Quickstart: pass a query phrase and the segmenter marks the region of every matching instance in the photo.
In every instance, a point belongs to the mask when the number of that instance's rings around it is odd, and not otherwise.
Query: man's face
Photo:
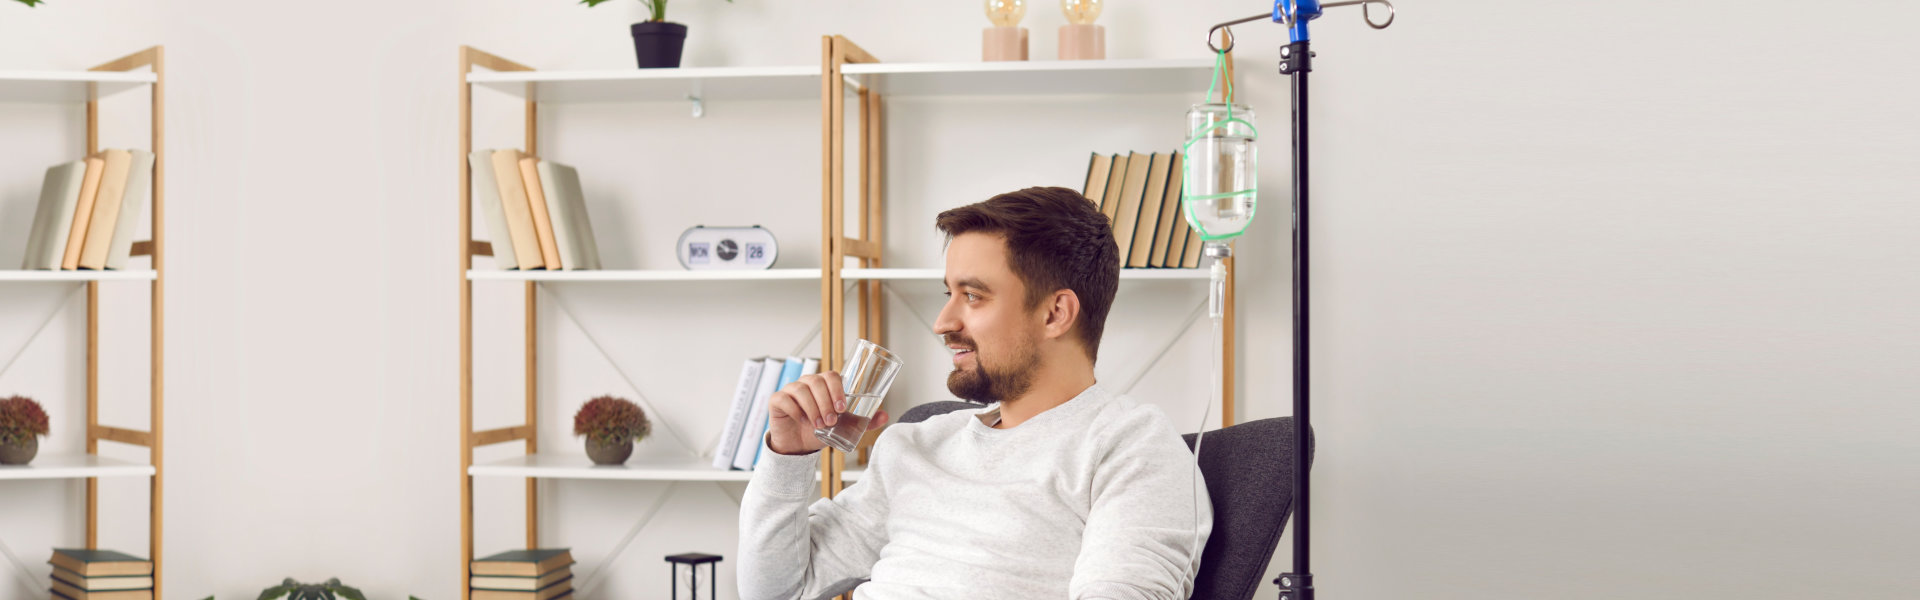
[[[951,353],[954,367],[948,378],[948,388],[956,397],[981,402],[997,402],[1024,394],[1030,388],[1041,361],[1038,343],[1044,332],[1043,314],[1026,306],[1025,285],[1011,269],[1005,243],[999,235],[967,232],[952,239],[946,254],[945,281],[948,299],[935,322],[935,332],[942,335]]]

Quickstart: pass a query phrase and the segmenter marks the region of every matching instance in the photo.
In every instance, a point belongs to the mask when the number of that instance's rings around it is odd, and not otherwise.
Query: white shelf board
[[[60,71],[16,71],[0,70],[0,103],[64,103],[85,102],[154,83],[157,77],[151,72]]]
[[[911,280],[942,281],[944,277],[944,269],[882,268],[847,268],[842,271],[842,278],[849,280]],[[1208,269],[1121,269],[1119,277],[1123,280],[1206,280],[1210,277]]]
[[[689,271],[685,270],[600,270],[556,271],[534,270],[527,271],[509,270],[468,270],[468,279],[476,281],[485,280],[561,282],[654,282],[677,281],[758,281],[773,280],[820,281],[821,272],[817,269],[790,269]]]
[[[774,100],[819,99],[821,68],[817,65],[802,66],[748,67],[688,67],[668,69],[627,69],[613,70],[473,72],[468,75],[468,82],[534,101],[563,103],[685,101],[689,95],[709,101]]]
[[[1191,93],[1197,96],[1208,88],[1214,62],[1211,57],[1186,59],[1124,59],[1069,61],[1024,61],[937,63],[889,63],[849,64],[842,66],[842,74],[858,80],[888,96],[951,96],[1093,94]]]
[[[0,465],[0,480],[21,479],[60,479],[131,476],[153,476],[157,470],[151,465],[132,462],[86,454],[42,454],[26,465]]]
[[[586,479],[611,480],[680,481],[748,482],[753,474],[749,471],[725,470],[713,468],[707,458],[675,458],[663,459],[635,458],[620,466],[595,465],[583,454],[533,454],[471,466],[468,474],[477,477],[527,477],[545,479]],[[843,473],[843,481],[857,481],[859,471],[849,470]]]
[[[0,282],[76,282],[99,281],[148,281],[156,279],[157,272],[150,270],[105,271],[83,270],[0,270]]]

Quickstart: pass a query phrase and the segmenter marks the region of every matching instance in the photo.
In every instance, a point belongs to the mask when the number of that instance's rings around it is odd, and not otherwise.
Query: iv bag
[[[1209,103],[1193,106],[1187,114],[1188,138],[1183,157],[1183,211],[1190,226],[1199,232],[1202,240],[1216,242],[1240,236],[1250,224],[1255,213],[1257,168],[1256,143],[1257,133],[1253,125],[1254,113],[1247,107],[1235,104]]]

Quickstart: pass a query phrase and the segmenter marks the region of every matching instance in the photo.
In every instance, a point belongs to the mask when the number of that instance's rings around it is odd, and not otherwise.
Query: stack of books
[[[569,166],[525,155],[515,149],[475,151],[470,155],[471,189],[491,236],[492,254],[500,268],[526,270],[569,270],[600,269],[600,261],[577,171]]]
[[[154,597],[153,584],[153,562],[111,550],[55,549],[49,563],[54,566],[51,583],[52,596],[57,600],[150,600]]]
[[[769,399],[774,392],[805,375],[817,373],[820,367],[819,358],[789,356],[784,358],[767,356],[746,359],[736,386],[727,423],[713,454],[712,466],[722,469],[752,470],[758,458],[770,418]]]
[[[1083,193],[1111,221],[1123,268],[1195,268],[1199,266],[1202,246],[1199,233],[1191,228],[1182,213],[1183,163],[1179,152],[1144,154],[1135,152],[1127,155],[1092,155]]]
[[[470,584],[472,600],[548,600],[571,597],[572,587],[570,567],[574,562],[568,549],[533,549],[507,551],[473,561],[470,566],[471,573]]]
[[[106,150],[85,158],[49,168],[44,179],[39,203],[29,234],[22,268],[28,270],[125,269],[143,209],[152,192],[154,154],[141,150]]]

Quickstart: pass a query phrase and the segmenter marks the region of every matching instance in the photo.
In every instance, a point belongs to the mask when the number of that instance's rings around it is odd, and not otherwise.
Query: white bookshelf
[[[467,279],[474,281],[600,282],[660,282],[683,281],[802,281],[820,282],[821,273],[820,269],[788,268],[789,269],[692,271],[684,270],[578,270],[574,271],[516,270],[468,270]]]
[[[0,270],[0,282],[80,282],[103,281],[151,281],[157,279],[157,273],[150,270],[115,271],[67,270],[58,271],[44,270]]]
[[[59,479],[75,479],[105,477],[151,477],[157,472],[154,466],[87,454],[43,454],[35,457],[28,465],[0,465],[0,480]]]
[[[841,67],[842,74],[888,96],[897,97],[924,96],[982,96],[1099,95],[1160,93],[1196,93],[1207,89],[1215,62],[1212,58],[1186,59],[1112,59],[1106,60],[919,63],[850,63]]]
[[[706,459],[686,458],[635,458],[622,465],[595,465],[583,454],[550,454],[542,453],[520,456],[471,466],[467,472],[474,477],[517,477],[543,479],[571,479],[661,481],[748,482],[753,474],[749,471],[715,469]],[[842,479],[850,481],[857,479],[857,475],[850,472]]]
[[[0,103],[54,103],[63,104],[84,102],[98,99],[149,85],[158,82],[157,74],[150,72],[93,71],[20,71],[0,70]]]
[[[801,66],[747,67],[687,67],[672,69],[650,69],[474,72],[467,75],[467,82],[531,101],[553,103],[684,101],[691,97],[707,100],[745,101],[750,100],[802,100],[818,98],[820,91],[820,64]]]

